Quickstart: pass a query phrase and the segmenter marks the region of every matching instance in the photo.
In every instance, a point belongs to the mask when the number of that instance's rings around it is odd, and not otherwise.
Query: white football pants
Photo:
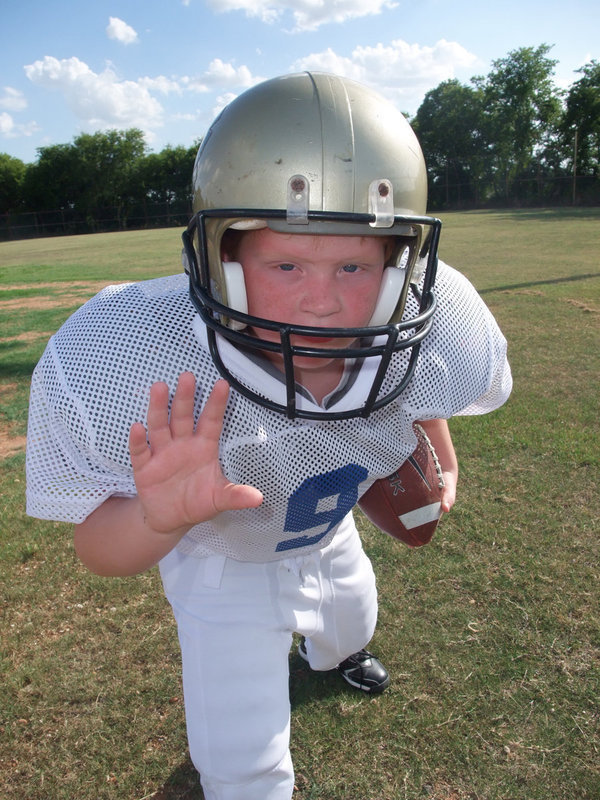
[[[310,667],[326,671],[368,644],[375,630],[377,611],[375,580],[371,564],[363,549],[351,515],[347,515],[330,546],[304,556],[266,563],[241,562],[219,556],[198,559],[173,551],[159,563],[165,592],[175,614],[182,654],[183,686],[190,755],[200,777],[206,800],[288,800],[293,796],[294,776],[289,749],[290,710],[288,657],[294,631],[305,636]]]

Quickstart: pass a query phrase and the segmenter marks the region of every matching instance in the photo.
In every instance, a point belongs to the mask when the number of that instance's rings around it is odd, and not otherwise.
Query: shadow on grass
[[[188,759],[177,767],[171,774],[165,784],[153,794],[149,796],[148,800],[204,800],[204,795],[200,785],[198,773],[190,760]]]
[[[0,362],[0,378],[6,380],[29,380],[40,357],[37,357],[30,360],[13,361],[5,360],[4,363]],[[2,354],[7,348],[4,347],[0,349],[0,357],[3,358]]]
[[[475,209],[464,212],[454,212],[459,213],[498,216],[509,216],[516,222],[529,222],[533,221],[550,222],[562,221],[566,219],[598,219],[600,215],[600,206],[562,206],[560,207],[516,208],[506,208]],[[439,216],[443,217],[446,212],[440,211]]]
[[[596,278],[600,277],[600,273],[586,273],[579,275],[574,275],[551,279],[527,282],[521,283],[487,288],[478,290],[478,293],[482,295],[494,292],[515,290],[539,286],[557,284],[571,282]]]
[[[514,216],[515,220],[526,222],[532,221],[532,220],[553,222],[557,220],[572,219],[597,219],[600,215],[600,209],[596,206],[573,206],[569,207],[543,208],[527,209],[503,210],[506,213],[510,213]]]
[[[295,652],[290,659],[290,678],[289,685],[290,701],[292,710],[308,704],[321,702],[344,695],[359,696],[364,698],[366,703],[372,698],[367,694],[351,687],[347,684],[335,669],[327,671],[312,671],[305,661]]]

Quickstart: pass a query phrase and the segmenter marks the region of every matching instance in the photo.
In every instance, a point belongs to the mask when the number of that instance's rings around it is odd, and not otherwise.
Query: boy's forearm
[[[154,566],[163,557],[174,548],[187,531],[186,527],[167,533],[158,532],[149,527],[144,518],[143,510],[138,498],[110,497],[82,523],[75,527],[74,542],[77,555],[85,566],[97,575],[116,577],[124,577],[138,574]]]
[[[458,477],[458,463],[448,424],[445,419],[434,419],[419,422],[428,436],[436,452],[443,474],[445,484],[442,495],[441,502],[442,511],[446,513],[451,510],[455,502]]]
[[[458,474],[458,464],[455,451],[449,429],[448,422],[444,419],[422,420],[419,423],[424,429],[432,443],[443,471],[451,472],[456,475]]]

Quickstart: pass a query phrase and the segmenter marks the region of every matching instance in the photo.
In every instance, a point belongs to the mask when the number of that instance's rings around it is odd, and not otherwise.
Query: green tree
[[[22,200],[22,186],[26,170],[25,164],[19,159],[4,153],[0,153],[0,213],[4,214],[16,210],[21,206]]]
[[[430,189],[430,202],[438,208],[450,204],[479,203],[481,186],[487,162],[485,141],[483,137],[483,100],[481,91],[461,84],[458,80],[452,79],[442,83],[427,93],[412,123],[423,149],[428,170]]]
[[[196,144],[189,148],[181,146],[175,147],[168,146],[158,153],[152,153],[145,156],[139,163],[136,178],[143,188],[145,196],[150,202],[164,203],[168,206],[188,203],[191,195],[191,184],[193,167],[198,145]]]
[[[23,192],[24,204],[28,210],[34,211],[74,209],[83,188],[83,178],[76,152],[71,144],[59,144],[39,148],[37,161],[27,166],[23,186]]]
[[[575,135],[576,137],[577,163],[577,173],[581,175],[592,175],[600,178],[600,62],[592,60],[577,71],[583,75],[568,90],[562,126],[566,150],[572,165],[575,157]]]
[[[73,146],[80,169],[82,180],[82,189],[75,205],[93,221],[99,208],[111,207],[115,209],[120,227],[126,227],[127,215],[131,204],[140,198],[141,191],[135,180],[137,172],[137,162],[145,155],[146,147],[142,130],[133,128],[125,131],[113,130],[91,134],[82,134],[74,139]]]
[[[492,62],[493,68],[486,78],[477,77],[472,80],[483,93],[484,113],[484,136],[489,145],[490,162],[495,176],[497,193],[509,201],[515,192],[514,184],[517,178],[531,174],[532,167],[536,170],[543,161],[542,156],[545,150],[558,145],[557,133],[561,115],[560,95],[552,80],[556,61],[548,57],[551,46],[543,44],[536,48],[526,47],[509,52],[506,57]]]

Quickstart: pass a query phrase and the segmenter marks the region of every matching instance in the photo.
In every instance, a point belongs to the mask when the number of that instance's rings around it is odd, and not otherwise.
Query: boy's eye
[[[356,272],[359,268],[358,265],[354,264],[347,264],[342,267],[343,272],[352,273]]]
[[[283,264],[279,264],[279,269],[283,271],[293,271],[294,269],[294,265],[289,263],[281,263]]]

